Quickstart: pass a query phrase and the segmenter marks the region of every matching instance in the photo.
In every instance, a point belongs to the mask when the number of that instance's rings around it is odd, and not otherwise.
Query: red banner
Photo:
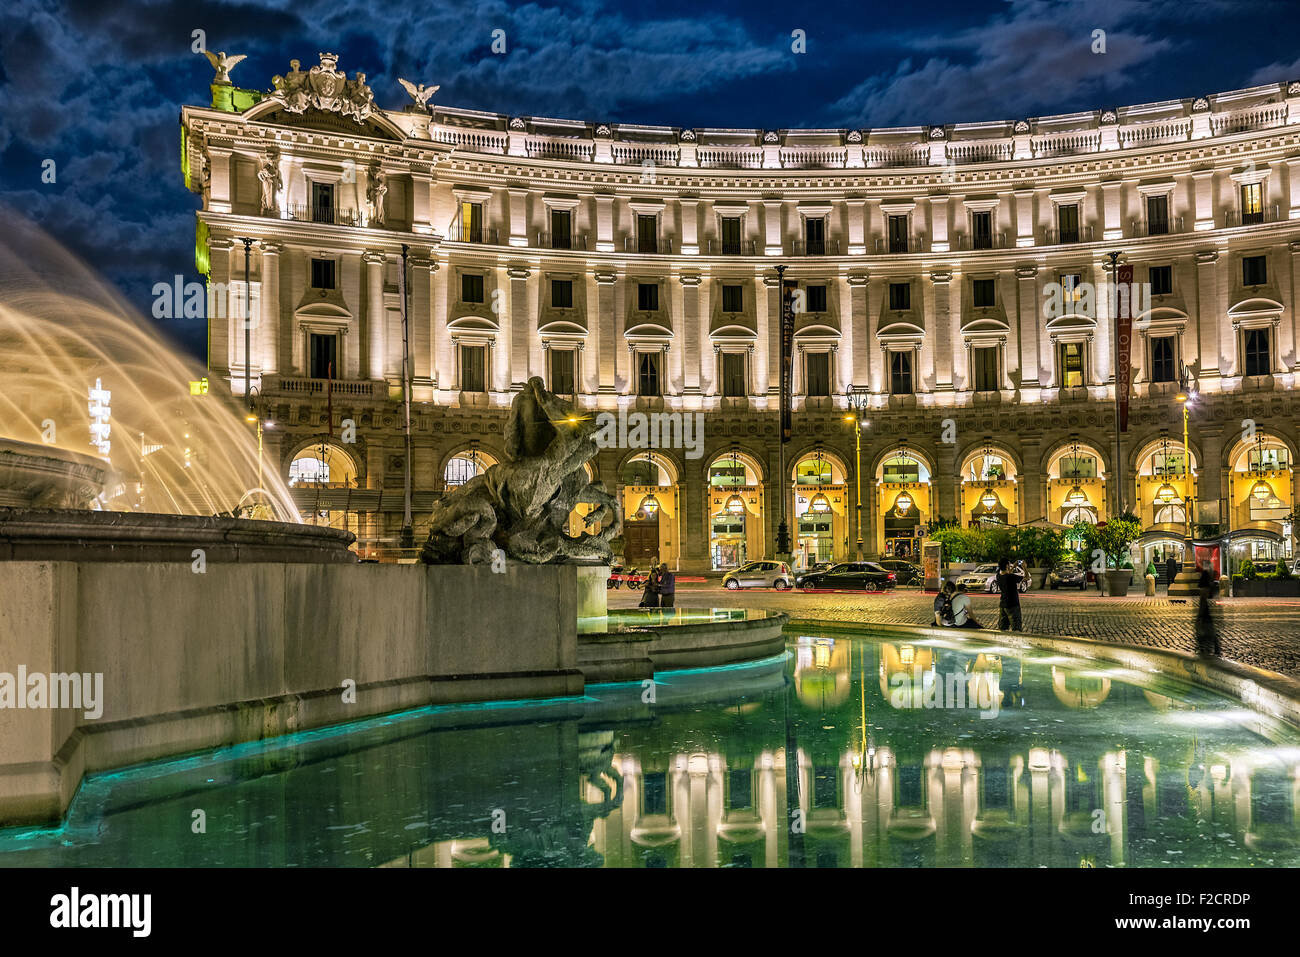
[[[791,280],[785,280],[782,285],[781,306],[781,386],[780,403],[781,439],[783,443],[790,441],[792,432],[792,416],[791,371],[793,339],[795,320],[793,305],[798,283]]]
[[[1116,283],[1116,307],[1117,363],[1115,375],[1119,409],[1119,426],[1121,432],[1127,432],[1131,372],[1132,310],[1134,299],[1133,266],[1125,264],[1117,267],[1114,279]]]

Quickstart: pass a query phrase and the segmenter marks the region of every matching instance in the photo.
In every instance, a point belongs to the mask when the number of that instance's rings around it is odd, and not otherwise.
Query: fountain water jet
[[[32,505],[197,515],[232,513],[255,498],[270,517],[289,522],[300,521],[289,490],[274,468],[263,463],[265,489],[257,490],[258,446],[235,400],[215,394],[191,395],[189,382],[203,379],[206,370],[171,346],[165,338],[84,265],[36,227],[10,211],[2,211],[8,230],[0,239],[0,438],[8,438],[0,452],[0,505]],[[92,423],[97,419],[109,425],[107,455],[92,446]],[[61,483],[50,480],[61,460],[68,475]],[[97,384],[111,396],[105,403],[91,395]],[[102,463],[102,476],[95,476],[94,459]]]

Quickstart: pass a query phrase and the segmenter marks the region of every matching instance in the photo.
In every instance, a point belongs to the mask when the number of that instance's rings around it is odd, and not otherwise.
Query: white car
[[[952,580],[959,588],[963,586],[968,590],[992,590],[988,584],[996,581],[997,563],[987,563],[979,565],[974,569],[959,574]]]
[[[729,589],[737,589],[747,587],[769,587],[779,590],[788,590],[793,586],[794,578],[787,563],[768,560],[749,562],[723,576],[723,585]]]

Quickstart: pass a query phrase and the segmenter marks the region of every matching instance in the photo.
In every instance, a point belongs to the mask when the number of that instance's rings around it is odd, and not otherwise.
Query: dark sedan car
[[[896,584],[904,586],[922,583],[924,579],[924,572],[921,566],[901,559],[887,559],[876,563],[886,570],[894,573],[896,577]]]
[[[895,573],[888,570],[873,562],[849,562],[836,565],[823,572],[810,573],[800,577],[796,582],[797,587],[806,590],[819,589],[878,591],[896,587],[897,582]]]

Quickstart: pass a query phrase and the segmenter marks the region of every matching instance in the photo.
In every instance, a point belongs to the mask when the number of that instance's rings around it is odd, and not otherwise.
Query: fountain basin
[[[626,609],[599,616],[578,618],[578,662],[587,682],[642,681],[665,671],[739,664],[781,654],[786,643],[781,631],[788,620],[787,614],[751,609],[691,608]]]
[[[111,468],[103,459],[53,446],[24,442],[0,436],[0,506],[55,508],[88,508],[91,501],[102,492]]]

